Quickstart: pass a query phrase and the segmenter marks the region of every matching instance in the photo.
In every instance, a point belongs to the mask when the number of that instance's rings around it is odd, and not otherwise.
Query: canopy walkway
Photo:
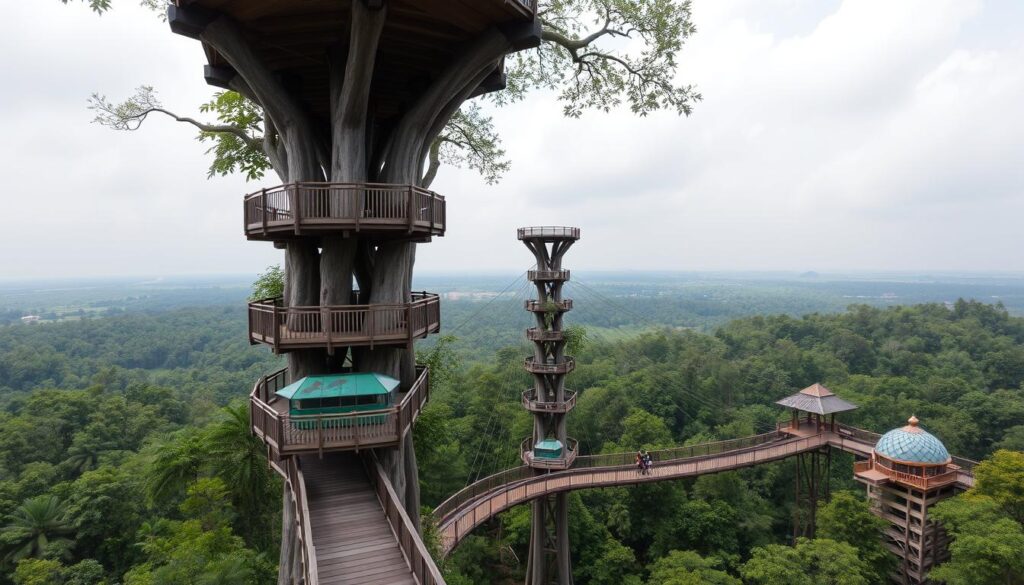
[[[379,585],[384,584],[432,585],[444,583],[439,570],[431,558],[414,525],[406,513],[383,469],[373,456],[345,452],[325,455],[322,459],[314,455],[287,458],[287,477],[295,497],[295,511],[305,582],[311,584]]]
[[[738,469],[778,460],[827,447],[832,447],[863,457],[869,456],[879,435],[846,425],[822,426],[801,425],[796,427],[781,425],[773,432],[736,439],[651,452],[655,464],[648,474],[640,474],[634,464],[635,452],[578,457],[571,469],[537,475],[530,467],[522,466],[492,475],[468,486],[438,506],[434,513],[441,537],[443,554],[447,555],[476,527],[508,508],[553,493],[590,488],[628,485],[677,479]],[[956,458],[959,469],[950,479],[965,489],[973,486],[972,461]]]

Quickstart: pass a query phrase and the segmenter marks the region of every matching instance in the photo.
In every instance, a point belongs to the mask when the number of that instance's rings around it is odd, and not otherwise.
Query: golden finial
[[[916,416],[912,415],[908,420],[908,422],[911,427],[915,427],[918,425],[919,421],[916,417]]]

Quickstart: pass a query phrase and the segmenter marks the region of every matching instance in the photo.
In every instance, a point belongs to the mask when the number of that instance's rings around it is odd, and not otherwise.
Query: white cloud
[[[662,113],[640,120],[623,111],[566,121],[554,96],[543,94],[494,114],[514,164],[504,183],[490,188],[468,171],[445,169],[434,186],[449,197],[449,235],[419,249],[420,270],[465,270],[525,267],[530,257],[513,238],[515,226],[550,222],[582,225],[585,237],[568,258],[571,267],[613,269],[1024,269],[1024,232],[1016,225],[1024,210],[1024,121],[1018,104],[1024,92],[1024,49],[1006,24],[1015,8],[976,1],[788,0],[704,0],[694,3],[698,33],[681,54],[680,80],[697,83],[705,98],[689,119]],[[197,42],[171,34],[162,22],[128,2],[99,19],[81,5],[41,0],[16,3],[0,26],[0,62],[7,86],[0,94],[0,160],[4,160],[7,222],[0,241],[9,252],[0,263],[0,276],[257,271],[280,256],[269,245],[246,242],[240,232],[240,195],[257,187],[238,178],[205,180],[207,161],[188,128],[156,118],[135,134],[116,133],[90,124],[84,101],[94,89],[121,98],[142,83],[156,85],[165,103],[192,110],[211,94],[201,77],[202,53]]]

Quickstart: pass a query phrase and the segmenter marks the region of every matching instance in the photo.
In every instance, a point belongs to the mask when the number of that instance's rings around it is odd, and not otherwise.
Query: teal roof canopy
[[[534,447],[535,449],[544,450],[561,450],[563,446],[561,442],[555,439],[544,439],[544,440],[537,442]]]
[[[912,416],[907,426],[889,431],[880,438],[874,449],[877,454],[895,461],[928,465],[936,465],[949,463],[951,458],[946,448],[940,440],[918,426],[918,419]]]
[[[400,383],[397,379],[381,374],[373,373],[355,373],[353,374],[318,375],[305,377],[279,390],[274,394],[290,400],[301,400],[325,398],[375,395],[388,394],[398,387]]]

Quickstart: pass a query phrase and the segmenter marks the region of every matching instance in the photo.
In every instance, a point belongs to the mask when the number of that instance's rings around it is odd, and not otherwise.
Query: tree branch
[[[212,47],[225,58],[244,80],[259,104],[270,117],[281,138],[288,155],[287,167],[289,181],[312,180],[322,180],[324,176],[321,160],[322,148],[317,139],[310,119],[269,69],[254,53],[236,26],[229,18],[221,16],[209,24],[200,36],[201,40]]]
[[[369,96],[379,40],[383,29],[387,11],[386,6],[375,10],[367,7],[364,2],[353,1],[350,40],[344,69],[339,63],[331,62],[332,142],[331,181],[364,181],[367,177],[366,134]]]
[[[435,179],[441,164],[440,157],[440,152],[441,144],[446,139],[442,136],[438,136],[431,144],[428,157],[429,163],[427,170],[420,182],[420,186],[428,189]]]

